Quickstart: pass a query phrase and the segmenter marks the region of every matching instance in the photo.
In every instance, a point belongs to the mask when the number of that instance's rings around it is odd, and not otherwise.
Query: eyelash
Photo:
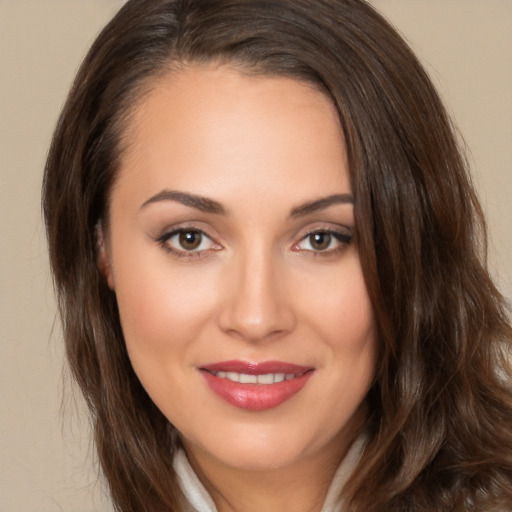
[[[333,239],[337,242],[337,246],[331,249],[327,248],[322,250],[308,249],[302,249],[315,257],[325,257],[338,254],[350,244],[353,238],[351,234],[339,232],[330,228],[320,228],[322,227],[312,229],[303,236],[301,238],[299,242],[294,245],[294,249],[300,250],[299,245],[311,238],[314,235],[326,235],[330,237],[329,242],[329,246],[333,241]]]
[[[211,241],[212,245],[217,245],[218,248],[212,250],[220,250],[222,247],[214,242],[210,236],[201,229],[190,227],[191,228],[181,227],[165,233],[156,239],[156,241],[163,249],[177,257],[191,260],[192,259],[197,259],[205,256],[205,252],[209,249],[198,250],[194,249],[193,250],[179,249],[171,246],[170,241],[175,237],[184,234],[193,234],[201,236],[201,240],[199,246],[201,246],[205,238]]]
[[[158,237],[156,241],[163,249],[179,258],[184,258],[190,260],[205,257],[208,250],[212,250],[217,251],[222,249],[222,245],[216,244],[210,236],[202,230],[197,228],[180,227],[165,233]],[[324,257],[338,254],[352,242],[353,238],[351,234],[339,232],[330,228],[314,228],[302,236],[298,242],[294,244],[292,250],[297,251],[302,250],[315,257],[323,256]],[[189,250],[183,248],[179,249],[170,245],[170,240],[177,236],[191,234],[199,235],[202,239],[200,240],[199,247],[203,244],[205,238],[209,240],[212,245],[217,246],[214,248],[198,250],[196,248]],[[323,250],[307,249],[301,249],[299,246],[314,235],[326,235],[330,237],[329,242],[330,246],[333,238],[337,243],[337,247]]]

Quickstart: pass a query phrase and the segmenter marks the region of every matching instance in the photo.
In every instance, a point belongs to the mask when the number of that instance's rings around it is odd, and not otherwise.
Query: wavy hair
[[[290,77],[315,85],[334,100],[343,129],[348,152],[361,264],[378,326],[379,352],[375,381],[368,395],[367,447],[345,490],[348,512],[415,512],[512,510],[512,401],[510,357],[512,335],[504,300],[493,284],[485,267],[485,224],[454,129],[429,78],[401,36],[364,0],[129,0],[100,34],[81,66],[55,131],[45,169],[43,204],[52,267],[69,364],[87,402],[91,414],[99,460],[117,510],[125,512],[183,511],[186,507],[171,463],[179,442],[175,429],[150,400],[132,369],[122,335],[115,295],[108,287],[97,265],[97,222],[108,220],[109,196],[124,148],[123,134],[132,112],[158,77],[193,63],[221,62],[253,74]]]

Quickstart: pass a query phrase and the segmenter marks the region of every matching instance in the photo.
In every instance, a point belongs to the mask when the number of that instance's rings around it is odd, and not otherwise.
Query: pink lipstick
[[[234,360],[216,363],[203,366],[200,370],[211,390],[230,404],[240,408],[255,411],[259,411],[276,407],[289,399],[301,390],[313,374],[314,368],[276,361],[269,361],[257,363]]]

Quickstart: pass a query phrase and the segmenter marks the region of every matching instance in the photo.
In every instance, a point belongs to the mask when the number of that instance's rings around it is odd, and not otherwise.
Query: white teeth
[[[266,374],[264,375],[259,375],[257,376],[257,380],[258,384],[270,384],[274,383],[274,378],[273,374]]]
[[[226,374],[226,378],[234,382],[240,382],[240,374],[239,374],[235,372],[227,372]]]
[[[283,382],[285,380],[291,380],[297,376],[294,374],[274,373],[259,375],[254,375],[232,372],[219,371],[214,374],[220,378],[226,378],[231,381],[244,384],[259,384],[266,385]]]
[[[239,377],[239,382],[243,384],[256,384],[257,382],[257,377],[256,375],[240,374]]]

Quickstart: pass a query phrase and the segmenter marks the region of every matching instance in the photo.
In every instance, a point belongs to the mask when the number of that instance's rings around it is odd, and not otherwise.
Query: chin
[[[199,442],[184,441],[186,449],[194,454],[197,450],[229,467],[245,471],[260,471],[271,470],[289,467],[312,456],[323,448],[329,446],[329,450],[333,449],[332,443],[339,443],[336,435],[327,439],[321,439],[311,431],[298,432],[296,427],[281,428],[270,425],[264,426],[260,425],[252,428],[246,426],[236,429],[226,429],[219,435],[214,435],[206,439],[196,440]]]

